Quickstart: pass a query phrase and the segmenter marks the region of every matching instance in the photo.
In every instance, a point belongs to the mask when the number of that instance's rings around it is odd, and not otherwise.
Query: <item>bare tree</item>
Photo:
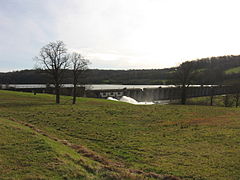
[[[77,90],[77,86],[79,82],[79,78],[82,73],[88,69],[88,65],[90,64],[90,61],[84,58],[81,54],[74,52],[70,55],[70,58],[71,66],[73,73],[73,102],[71,103],[75,104],[76,102]]]
[[[189,61],[182,63],[176,70],[175,75],[175,79],[176,83],[177,83],[181,85],[181,104],[186,104],[187,94],[187,89],[191,83],[196,73],[194,70],[194,63]]]
[[[67,68],[68,66],[68,62],[69,58],[67,54],[67,50],[64,43],[61,41],[57,41],[55,42],[51,42],[43,47],[41,48],[40,53],[38,57],[36,57],[37,62],[40,64],[41,68],[47,71],[51,76],[53,80],[55,89],[56,99],[56,103],[59,104],[60,102],[60,88],[63,80],[64,72]]]

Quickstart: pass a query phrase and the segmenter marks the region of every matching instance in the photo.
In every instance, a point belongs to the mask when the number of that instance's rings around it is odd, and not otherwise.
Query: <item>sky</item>
[[[41,48],[50,42],[61,40],[65,43],[69,52],[76,52],[80,53],[91,61],[90,68],[109,69],[153,69],[166,68],[176,66],[185,61],[214,56],[231,55],[240,55],[240,13],[239,9],[240,5],[240,0],[123,0],[9,0],[0,0],[0,71],[3,72],[34,68],[36,63],[33,59],[38,56]]]

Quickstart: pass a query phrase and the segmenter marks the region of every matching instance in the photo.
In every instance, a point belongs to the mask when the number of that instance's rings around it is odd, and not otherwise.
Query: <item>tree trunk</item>
[[[78,79],[77,72],[74,72],[73,77],[73,99],[72,104],[76,104],[76,100],[77,90],[77,85],[78,81],[77,77]]]
[[[184,105],[186,104],[186,86],[184,85],[183,84],[182,89],[181,100],[181,104]]]
[[[73,100],[72,104],[76,104],[76,95],[77,87],[76,83],[74,83],[73,92]]]
[[[58,84],[56,84],[55,88],[56,100],[56,104],[60,104],[60,85]]]
[[[213,100],[214,96],[212,95],[211,94],[210,101],[210,106],[213,106]]]
[[[213,106],[213,102],[214,94],[214,90],[212,86],[211,89],[211,93],[210,102],[210,106]]]

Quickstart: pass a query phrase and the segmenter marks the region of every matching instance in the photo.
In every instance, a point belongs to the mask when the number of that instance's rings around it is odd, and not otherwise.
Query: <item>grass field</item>
[[[232,68],[225,71],[225,74],[235,74],[240,73],[240,66],[238,67]]]
[[[0,133],[1,137],[0,144],[0,179],[48,179],[49,176],[52,179],[61,179],[68,178],[72,179],[91,178],[97,177],[92,173],[86,171],[85,167],[88,166],[90,167],[93,166],[97,169],[99,165],[94,162],[83,157],[79,155],[70,148],[64,146],[60,143],[53,141],[48,138],[43,136],[36,133],[30,129],[17,123],[1,118],[0,121]]]
[[[79,98],[77,105],[71,105],[70,97],[63,97],[61,105],[54,105],[54,95],[34,95],[26,93],[0,91],[0,132],[1,136],[0,143],[0,179],[12,177],[48,179],[48,177],[75,179],[85,178],[90,179],[114,179],[118,178],[123,179],[158,178],[157,174],[164,174],[173,175],[185,179],[240,179],[240,108],[231,108],[190,105],[186,106],[176,105],[162,105],[140,106],[98,99]],[[78,151],[79,153],[66,143],[60,142],[66,142],[82,146],[91,152],[87,157],[85,151]],[[44,133],[36,133],[36,129]],[[138,178],[136,174],[143,174]],[[111,167],[105,167],[107,163]],[[126,174],[132,172],[131,176]]]

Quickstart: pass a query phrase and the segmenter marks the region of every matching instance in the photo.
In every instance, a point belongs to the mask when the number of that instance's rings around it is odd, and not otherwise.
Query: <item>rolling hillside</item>
[[[240,179],[240,151],[239,147],[240,141],[240,110],[236,108],[231,108],[199,106],[161,105],[139,106],[118,102],[96,99],[79,98],[77,105],[71,105],[70,97],[63,97],[61,105],[54,105],[54,96],[41,94],[35,96],[27,93],[0,91],[0,132],[1,136],[0,143],[0,179],[7,179],[14,177],[21,179],[48,179],[52,177],[56,179],[154,179],[163,179],[170,175],[185,179]]]

